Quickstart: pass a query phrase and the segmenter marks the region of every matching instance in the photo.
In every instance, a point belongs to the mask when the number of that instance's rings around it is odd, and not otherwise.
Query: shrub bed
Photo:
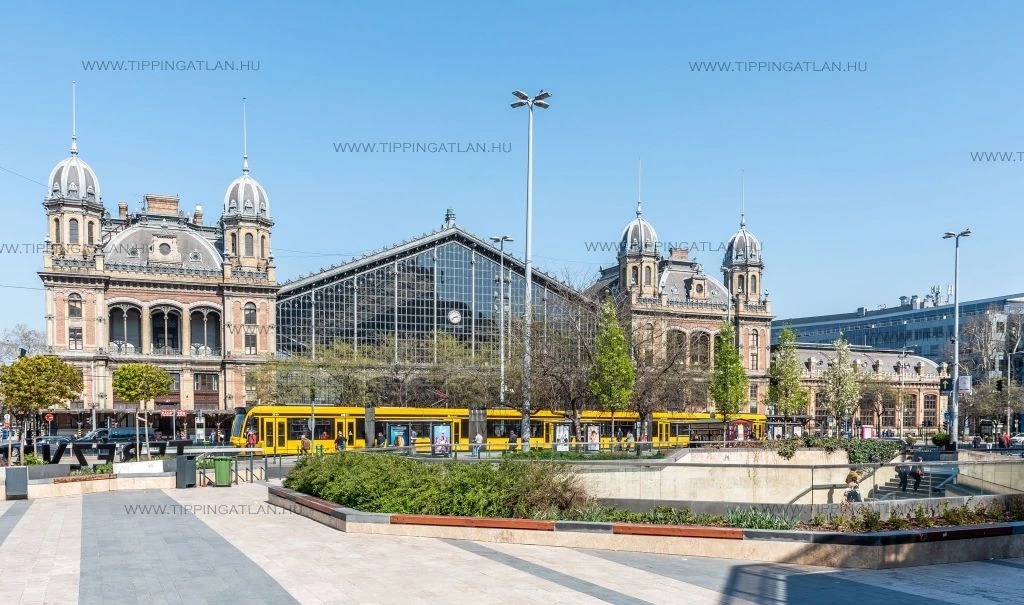
[[[822,448],[829,452],[840,450],[846,450],[850,464],[870,463],[873,457],[875,462],[886,462],[892,460],[902,448],[902,443],[897,441],[873,439],[849,439],[834,437],[821,437],[809,435],[800,437],[793,437],[781,440],[771,440],[762,442],[763,448],[776,450],[784,459],[791,459],[799,448]]]
[[[526,452],[522,451],[502,454],[504,458],[518,460],[557,460],[574,461],[597,460],[635,460],[639,458],[648,459],[660,459],[665,457],[662,453],[646,454],[639,455],[629,452],[597,452],[593,453],[581,452],[559,452],[551,450],[532,449]]]
[[[586,507],[592,502],[581,482],[566,464],[504,461],[496,464],[447,462],[443,463],[426,463],[397,456],[341,453],[336,455],[303,457],[284,481],[285,487],[362,511],[388,513],[454,515],[517,518],[530,518],[540,511],[563,510]]]

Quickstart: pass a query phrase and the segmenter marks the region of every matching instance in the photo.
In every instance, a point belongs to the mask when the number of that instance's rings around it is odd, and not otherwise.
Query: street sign
[[[952,378],[942,378],[940,381],[940,394],[945,395],[951,394],[952,390]]]
[[[5,413],[3,416],[4,423],[5,422],[10,422],[11,418],[11,416],[9,413]]]
[[[958,390],[960,394],[972,394],[972,377],[968,375],[969,376],[959,376],[959,386]]]
[[[183,417],[187,416],[187,412],[184,410],[160,410],[160,416],[163,417],[173,417],[171,416]]]
[[[313,431],[315,427],[314,421],[311,417],[307,422],[310,431]]]
[[[48,422],[52,422],[54,419],[54,417],[52,413],[47,413],[44,417],[44,419]]]

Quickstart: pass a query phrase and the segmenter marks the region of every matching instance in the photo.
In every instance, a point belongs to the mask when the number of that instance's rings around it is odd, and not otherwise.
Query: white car
[[[1024,433],[1018,433],[1013,435],[1010,440],[1011,446],[1024,446]]]

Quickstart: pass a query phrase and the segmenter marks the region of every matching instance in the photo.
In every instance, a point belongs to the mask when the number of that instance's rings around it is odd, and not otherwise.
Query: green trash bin
[[[215,487],[230,487],[231,483],[231,458],[225,457],[217,457],[213,459],[215,475]]]
[[[321,444],[317,444],[316,447],[316,454],[318,455],[322,455],[323,453],[323,445]]]

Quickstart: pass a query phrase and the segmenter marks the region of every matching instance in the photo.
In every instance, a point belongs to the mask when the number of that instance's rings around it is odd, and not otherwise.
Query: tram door
[[[352,448],[356,447],[355,441],[356,435],[355,425],[356,421],[355,419],[341,419],[336,422],[336,436],[341,435],[345,440],[346,448]]]
[[[284,454],[286,432],[285,431],[285,424],[283,420],[272,418],[264,418],[263,433],[264,446],[267,454]]]
[[[670,424],[667,422],[657,422],[657,439],[661,444],[665,443],[669,441],[669,428]]]

